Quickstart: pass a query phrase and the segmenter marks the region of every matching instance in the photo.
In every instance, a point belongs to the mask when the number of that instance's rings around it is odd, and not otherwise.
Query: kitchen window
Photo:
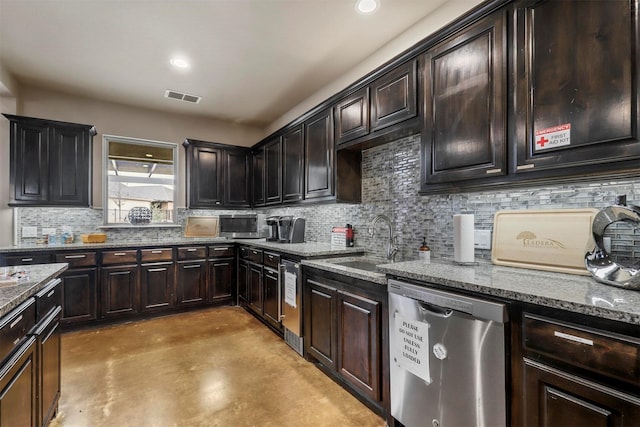
[[[151,226],[174,225],[176,221],[177,180],[177,144],[109,135],[103,135],[103,205],[105,226]]]

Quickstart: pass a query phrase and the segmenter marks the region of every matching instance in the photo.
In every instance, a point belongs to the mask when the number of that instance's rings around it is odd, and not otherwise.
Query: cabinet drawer
[[[69,268],[88,266],[92,266],[96,265],[96,252],[79,252],[75,253],[63,253],[55,255],[55,262],[64,262],[69,264]]]
[[[604,331],[594,330],[570,324],[525,313],[523,322],[524,334],[524,347],[528,351],[606,376],[634,384],[640,385],[640,340]]]
[[[140,251],[141,259],[141,263],[153,262],[162,261],[173,261],[173,252],[172,248],[155,248],[153,249],[144,249]]]
[[[250,261],[258,264],[262,264],[263,260],[263,251],[259,249],[253,248],[249,248],[248,257]]]
[[[198,259],[202,259],[206,258],[207,247],[203,246],[196,247],[186,247],[178,248],[178,260]]]
[[[104,251],[102,254],[102,264],[105,265],[114,264],[137,263],[137,250],[121,250],[119,251]]]
[[[20,255],[7,256],[4,263],[8,266],[23,265],[42,264],[46,264],[51,262],[51,254],[24,254]]]
[[[46,316],[46,315],[57,307],[62,305],[62,281],[59,279],[54,279],[35,295],[36,305],[36,317],[38,322]]]
[[[36,306],[34,298],[29,299],[2,318],[0,320],[0,360],[3,360],[26,336],[35,324],[36,318]]]
[[[250,249],[247,247],[240,247],[239,250],[239,257],[242,259],[249,259]]]
[[[233,257],[235,253],[234,248],[234,246],[209,246],[208,250],[209,250],[209,258],[228,257]]]
[[[265,252],[264,251],[263,260],[264,266],[270,267],[274,269],[278,269],[280,261],[280,255],[275,253]]]

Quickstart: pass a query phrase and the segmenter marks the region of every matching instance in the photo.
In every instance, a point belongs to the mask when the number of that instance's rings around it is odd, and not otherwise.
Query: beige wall
[[[14,231],[13,226],[13,209],[8,206],[10,196],[9,181],[9,168],[10,151],[9,147],[10,131],[9,121],[0,116],[0,246],[5,246],[13,244]],[[17,109],[17,103],[18,85],[14,78],[7,70],[0,66],[0,113],[16,114]]]
[[[94,138],[93,185],[93,206],[102,207],[102,135],[105,134],[182,144],[185,138],[189,138],[241,146],[252,146],[262,138],[262,129],[232,124],[199,116],[190,116],[163,112],[92,99],[33,86],[23,85],[20,91],[20,102],[18,114],[27,116],[94,125],[98,133]],[[184,149],[178,149],[179,159],[178,207],[185,207],[185,172]]]
[[[484,0],[449,0],[440,7],[381,48],[375,53],[336,80],[321,89],[286,113],[267,127],[264,136],[268,135],[274,132],[363,77],[383,64],[395,57],[473,8]]]

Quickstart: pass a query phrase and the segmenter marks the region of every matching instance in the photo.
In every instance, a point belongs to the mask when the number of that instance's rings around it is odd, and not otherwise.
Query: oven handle
[[[438,317],[445,318],[449,318],[453,314],[454,310],[440,307],[425,303],[421,301],[416,301],[419,305],[420,310],[431,314]]]

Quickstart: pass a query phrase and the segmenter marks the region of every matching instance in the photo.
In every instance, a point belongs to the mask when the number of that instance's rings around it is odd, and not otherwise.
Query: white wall
[[[332,96],[349,86],[396,56],[407,50],[431,34],[445,26],[457,18],[480,4],[484,0],[449,0],[440,7],[381,48],[375,54],[370,56],[336,80],[321,89],[286,113],[268,126],[265,130],[264,136],[267,136],[313,108]]]
[[[102,207],[102,135],[106,134],[181,144],[185,138],[197,139],[240,146],[252,146],[262,138],[262,129],[228,123],[201,116],[190,116],[135,107],[83,97],[33,86],[22,85],[20,92],[20,103],[18,114],[26,116],[94,125],[98,133],[94,138],[93,183],[93,206]],[[185,172],[184,149],[179,147],[178,207],[185,207]]]

